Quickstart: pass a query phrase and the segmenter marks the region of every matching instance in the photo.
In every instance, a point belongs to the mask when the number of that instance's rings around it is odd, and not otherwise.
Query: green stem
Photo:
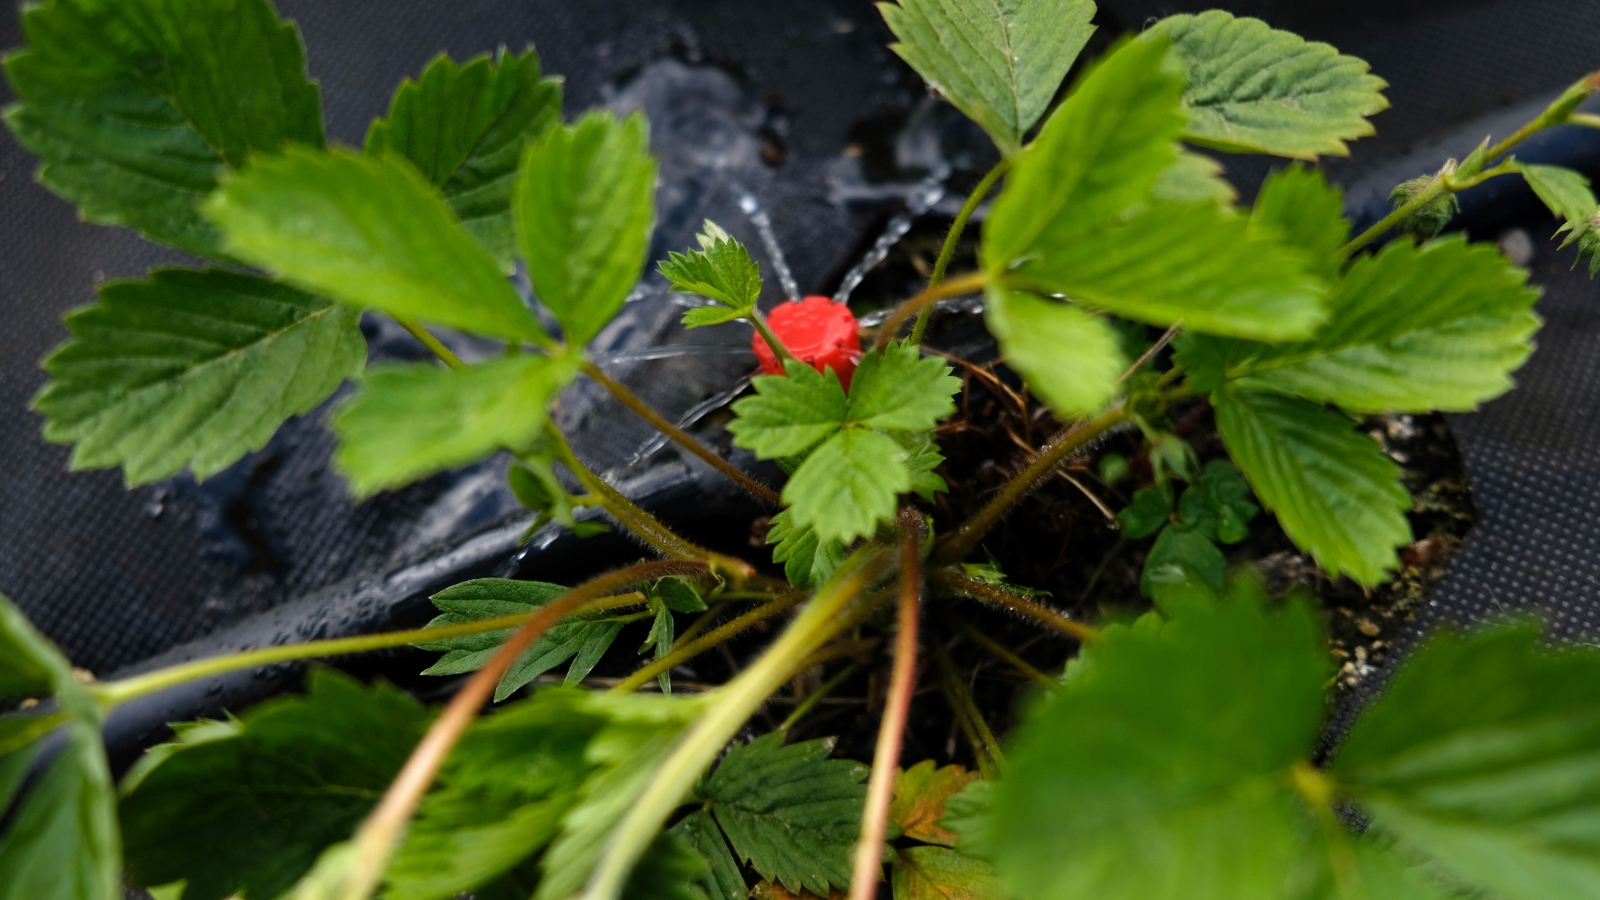
[[[1014,158],[1006,157],[994,166],[974,188],[965,201],[948,231],[929,278],[928,286],[931,287],[943,281],[947,269],[964,229],[984,197],[1012,165]],[[921,345],[932,310],[931,304],[920,309],[908,343]]]
[[[1065,427],[1052,436],[1023,470],[1006,484],[982,509],[942,540],[933,557],[934,565],[949,565],[958,563],[972,551],[985,534],[1009,512],[1012,506],[1049,478],[1057,467],[1079,449],[1124,422],[1128,417],[1127,409],[1120,405],[1093,419]]]
[[[88,689],[107,710],[128,701],[188,682],[243,669],[321,657],[353,654],[484,633],[518,626],[530,619],[538,610],[452,625],[267,647],[193,661],[114,681],[89,685]],[[647,601],[641,592],[632,592],[594,601],[582,611],[589,612],[639,605]]]
[[[737,588],[758,574],[751,566],[743,561],[701,547],[681,537],[624,496],[580,461],[562,433],[551,423],[547,429],[559,456],[584,487],[598,498],[601,505],[625,527],[667,557],[680,560],[695,560],[707,563],[715,574],[725,577]]]
[[[656,412],[641,398],[591,363],[585,362],[581,368],[584,373],[607,389],[610,393],[631,410],[675,442],[716,469],[757,498],[776,508],[782,502],[778,493],[754,480]]]
[[[414,319],[406,316],[391,314],[393,319],[431,351],[450,368],[458,371],[466,368],[466,364],[436,337]]]
[[[832,676],[802,701],[779,726],[777,730],[786,732],[792,728],[823,699],[845,681],[861,670],[860,664],[852,662]]]
[[[749,319],[752,325],[780,361],[797,361],[784,345],[772,331],[759,309],[752,307],[750,311]]]
[[[1026,661],[996,640],[964,620],[950,616],[950,621],[969,638],[1000,661],[1010,666],[1047,690],[1053,690],[1060,687],[1060,683]]]
[[[929,286],[897,307],[879,328],[875,343],[875,349],[882,351],[909,317],[942,298],[968,293],[981,289],[987,281],[987,273],[978,271],[962,274]]]
[[[1600,115],[1585,113],[1574,112],[1569,115],[1566,121],[1566,124],[1591,128],[1600,128]]]
[[[941,683],[947,698],[966,732],[982,776],[986,780],[998,780],[1006,767],[1005,757],[994,734],[985,721],[973,698],[942,645],[934,641],[933,655],[941,674]]]
[[[803,602],[808,594],[804,591],[793,591],[747,612],[699,638],[675,647],[666,655],[641,667],[610,690],[619,693],[627,693],[638,689],[658,675],[690,660],[714,646],[770,618]]]
[[[834,634],[835,620],[886,567],[892,554],[884,548],[868,546],[849,557],[773,645],[749,668],[715,692],[704,715],[685,733],[607,841],[584,892],[583,900],[617,900],[635,864],[673,811],[729,741],[770,695],[793,677],[797,665]]]
[[[1080,642],[1091,642],[1099,639],[1102,633],[1096,628],[1068,618],[1055,611],[1024,596],[961,574],[949,569],[940,569],[930,574],[932,579],[963,595],[996,605],[1044,624]]]

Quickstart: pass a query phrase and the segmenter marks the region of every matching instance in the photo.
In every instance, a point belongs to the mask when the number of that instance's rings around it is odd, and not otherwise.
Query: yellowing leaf
[[[946,800],[979,776],[958,765],[936,768],[933,760],[926,760],[897,773],[889,820],[899,826],[906,837],[928,843],[954,846],[958,835],[938,824],[945,812]]]

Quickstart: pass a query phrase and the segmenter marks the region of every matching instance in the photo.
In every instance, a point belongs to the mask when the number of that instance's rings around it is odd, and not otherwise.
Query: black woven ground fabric
[[[68,449],[43,443],[27,401],[45,381],[37,361],[65,336],[60,314],[92,300],[95,283],[186,260],[124,231],[78,223],[70,206],[31,182],[35,161],[8,136],[0,138],[0,289],[6,350],[0,369],[0,585],[80,666],[103,673],[306,594],[454,542],[513,515],[493,463],[354,505],[326,464],[331,445],[319,412],[291,423],[268,447],[201,486],[186,477],[126,492],[117,472],[68,473]],[[803,292],[829,292],[894,203],[859,203],[926,174],[874,157],[926,99],[920,83],[883,47],[890,38],[866,0],[772,3],[732,0],[345,0],[279,0],[280,9],[303,28],[313,75],[321,80],[330,138],[357,146],[370,119],[384,112],[394,85],[443,50],[459,59],[499,47],[537,46],[547,71],[565,76],[567,114],[604,104],[650,111],[663,164],[660,228],[653,253],[687,244],[701,216],[710,214],[756,245],[737,200],[747,191],[767,208]],[[1600,361],[1600,295],[1586,278],[1566,274],[1565,262],[1541,254],[1536,269],[1549,325],[1517,391],[1478,414],[1453,417],[1483,518],[1424,617],[1478,618],[1501,609],[1543,605],[1566,634],[1593,633],[1600,622],[1600,447],[1590,397]],[[1222,5],[1364,56],[1389,83],[1393,110],[1376,118],[1382,136],[1354,144],[1355,156],[1329,165],[1335,177],[1352,184],[1451,128],[1554,91],[1600,64],[1600,2],[1575,0],[1260,0],[1214,3],[1106,0],[1095,47],[1158,16]],[[750,360],[725,353],[714,358],[629,362],[618,369],[664,410],[679,413],[735,380]],[[582,451],[604,469],[625,464],[645,432],[591,389],[562,399]],[[668,324],[676,313],[655,284],[601,344],[625,353],[647,343],[686,340]],[[1247,194],[1268,163],[1234,156],[1226,163]],[[374,327],[373,351],[396,356],[416,352],[394,335]],[[0,17],[0,48],[22,43],[16,15]]]

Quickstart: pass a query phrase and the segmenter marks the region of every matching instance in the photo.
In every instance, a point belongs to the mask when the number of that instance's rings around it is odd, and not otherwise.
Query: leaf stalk
[[[881,352],[885,348],[907,319],[942,298],[973,292],[982,288],[987,283],[988,275],[981,271],[975,271],[950,278],[928,287],[903,303],[886,319],[880,327],[873,348]]]
[[[930,275],[928,286],[932,287],[942,282],[964,229],[984,198],[1014,162],[1015,157],[1004,157],[985,175],[969,194],[947,233]],[[909,339],[910,344],[921,345],[933,309],[930,304],[919,311]]]

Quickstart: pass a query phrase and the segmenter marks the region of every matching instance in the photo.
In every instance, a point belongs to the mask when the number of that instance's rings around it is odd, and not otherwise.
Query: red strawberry
[[[823,296],[807,296],[803,300],[786,302],[774,308],[768,316],[768,323],[773,333],[795,358],[821,371],[831,367],[847,390],[860,355],[859,324],[845,304],[834,302]],[[753,337],[752,348],[759,360],[763,371],[769,374],[783,374],[782,365],[759,333]]]

